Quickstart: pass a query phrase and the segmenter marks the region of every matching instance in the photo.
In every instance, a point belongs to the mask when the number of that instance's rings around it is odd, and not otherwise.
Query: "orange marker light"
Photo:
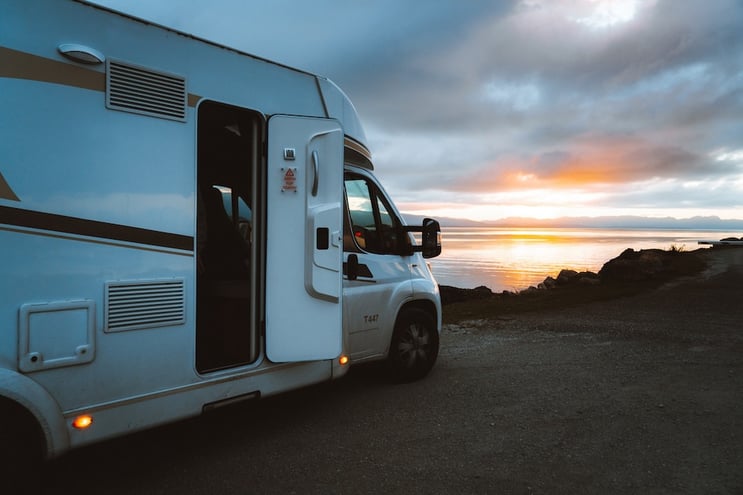
[[[349,363],[349,359],[348,356],[342,355],[339,359],[340,366],[341,365],[345,365]]]
[[[72,423],[72,426],[77,429],[85,429],[92,425],[93,421],[92,416],[88,415],[82,415],[75,418]]]

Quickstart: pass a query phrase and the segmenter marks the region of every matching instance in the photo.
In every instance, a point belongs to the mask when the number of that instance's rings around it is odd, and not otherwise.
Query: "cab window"
[[[350,173],[346,173],[345,180],[346,198],[348,210],[345,229],[348,234],[344,246],[345,251],[356,251],[360,250],[380,254],[401,254],[408,243],[408,236],[404,233],[401,222],[393,212],[387,199],[375,185],[365,177]]]

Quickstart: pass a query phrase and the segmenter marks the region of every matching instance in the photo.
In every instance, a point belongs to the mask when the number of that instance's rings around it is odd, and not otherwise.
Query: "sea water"
[[[701,240],[717,240],[728,237],[740,237],[743,233],[735,232],[690,230],[686,231],[577,228],[498,228],[444,227],[442,231],[443,253],[430,261],[435,277],[440,284],[464,288],[486,286],[495,292],[521,290],[538,284],[548,276],[556,277],[561,269],[598,272],[605,263],[629,247],[636,250],[655,248],[666,250],[673,249],[689,251],[705,247],[697,244]]]

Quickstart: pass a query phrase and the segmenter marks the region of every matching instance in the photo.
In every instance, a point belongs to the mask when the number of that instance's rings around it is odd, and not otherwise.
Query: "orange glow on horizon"
[[[558,189],[571,189],[588,186],[592,188],[620,183],[624,184],[637,179],[638,171],[614,150],[594,150],[584,153],[580,156],[571,158],[544,168],[537,163],[509,163],[495,165],[503,171],[497,175],[494,181],[480,181],[474,184],[474,189],[484,192],[494,186],[494,190],[507,191],[521,191],[524,187]]]
[[[659,177],[667,177],[670,167],[679,160],[690,158],[675,150],[656,145],[635,137],[590,135],[580,135],[553,151],[507,155],[488,163],[484,163],[455,180],[455,188],[483,194],[520,192],[526,189],[572,190],[579,189],[597,190],[654,180]]]

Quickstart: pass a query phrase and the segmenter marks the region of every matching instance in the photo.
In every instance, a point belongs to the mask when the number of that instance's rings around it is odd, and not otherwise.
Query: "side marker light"
[[[344,355],[342,355],[339,359],[339,364],[342,365],[347,365],[349,362],[349,357]]]
[[[75,418],[72,423],[72,426],[77,429],[85,429],[91,426],[93,422],[92,416],[88,415],[82,415]]]

